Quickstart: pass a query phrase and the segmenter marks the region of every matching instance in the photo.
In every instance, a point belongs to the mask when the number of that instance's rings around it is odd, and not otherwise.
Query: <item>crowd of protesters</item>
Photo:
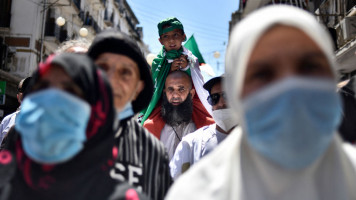
[[[183,24],[174,16],[158,22],[158,35],[162,48],[150,67],[135,41],[119,31],[111,29],[99,33],[92,42],[85,40],[77,40],[64,42],[57,51],[46,59],[31,76],[21,81],[18,88],[18,100],[21,105],[14,113],[4,118],[0,125],[0,200],[47,199],[125,199],[129,200],[148,199],[222,199],[268,200],[297,199],[356,200],[356,150],[354,145],[356,136],[356,104],[354,79],[338,90],[338,74],[332,40],[323,26],[310,14],[298,8],[282,5],[265,7],[250,14],[236,25],[231,34],[226,54],[225,74],[211,79],[205,82],[200,71],[198,59],[181,44],[186,40]]]

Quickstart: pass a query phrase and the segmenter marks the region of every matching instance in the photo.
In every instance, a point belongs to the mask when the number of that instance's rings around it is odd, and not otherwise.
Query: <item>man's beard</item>
[[[193,104],[191,96],[191,94],[188,95],[185,101],[176,106],[171,104],[168,100],[165,93],[162,95],[163,97],[161,109],[161,115],[167,124],[171,126],[175,126],[179,125],[183,123],[187,123],[191,121],[192,114],[193,110]]]

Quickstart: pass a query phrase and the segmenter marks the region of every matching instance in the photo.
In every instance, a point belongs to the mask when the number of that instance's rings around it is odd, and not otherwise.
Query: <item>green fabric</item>
[[[187,41],[184,45],[187,49],[191,51],[193,55],[195,55],[197,57],[200,64],[205,63],[205,61],[202,56],[200,52],[196,41],[194,37],[194,35],[192,35]]]
[[[151,71],[154,84],[154,93],[150,103],[148,107],[142,111],[141,110],[141,115],[143,115],[143,117],[141,123],[142,125],[152,112],[157,104],[161,97],[165,82],[167,76],[169,72],[171,67],[171,63],[168,63],[167,59],[173,59],[178,58],[181,54],[182,56],[183,49],[178,50],[172,50],[168,52],[165,51],[164,47],[162,47],[162,49],[155,59],[153,60],[152,65]],[[190,72],[189,70],[189,74],[190,76]]]
[[[165,19],[158,23],[158,27],[159,35],[160,36],[165,33],[172,31],[175,29],[179,29],[183,30],[183,34],[184,33],[184,29],[182,24],[178,19],[174,17],[170,17],[170,18]],[[169,26],[163,29],[164,26],[168,25],[166,26]]]
[[[0,95],[5,94],[6,88],[6,81],[0,81]]]

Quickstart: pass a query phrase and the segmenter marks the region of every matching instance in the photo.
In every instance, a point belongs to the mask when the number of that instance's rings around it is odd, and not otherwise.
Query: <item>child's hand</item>
[[[182,55],[178,58],[174,59],[174,60],[171,66],[171,70],[169,71],[175,71],[183,69],[187,67],[188,65],[188,61],[186,55]]]

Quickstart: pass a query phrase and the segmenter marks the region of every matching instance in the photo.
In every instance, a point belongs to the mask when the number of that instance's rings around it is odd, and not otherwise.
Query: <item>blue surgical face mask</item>
[[[88,103],[72,95],[57,89],[48,89],[31,94],[26,97],[22,103],[20,114],[16,118],[15,128],[20,133],[23,147],[27,155],[32,159],[40,163],[47,164],[54,164],[64,162],[78,154],[83,147],[83,144],[86,140],[86,129],[91,110]]]
[[[268,159],[285,168],[294,169],[299,169],[307,167],[317,160],[326,151],[339,124],[341,117],[342,104],[340,98],[336,92],[336,86],[333,80],[302,78],[293,77],[285,79],[251,95],[245,98],[242,103],[243,115],[242,125],[247,134],[248,143],[258,152]]]
[[[130,102],[128,102],[125,106],[122,111],[118,111],[118,119],[121,120],[125,119],[134,115],[133,109],[132,107],[132,103]]]

